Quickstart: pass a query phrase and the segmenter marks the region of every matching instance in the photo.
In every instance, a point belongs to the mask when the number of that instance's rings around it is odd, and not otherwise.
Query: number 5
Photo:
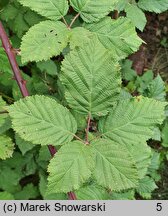
[[[156,209],[157,211],[161,211],[162,209],[162,203],[157,203]]]

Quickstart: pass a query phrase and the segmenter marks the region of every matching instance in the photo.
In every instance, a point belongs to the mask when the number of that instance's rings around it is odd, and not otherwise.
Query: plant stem
[[[22,78],[21,73],[19,69],[19,67],[16,60],[16,52],[14,52],[11,44],[7,35],[1,22],[0,20],[0,38],[2,42],[3,47],[7,55],[12,68],[15,79],[16,80],[21,92],[23,97],[25,97],[29,96],[29,94],[28,90],[26,86],[26,81]],[[48,145],[49,150],[52,157],[54,156],[57,151],[55,147],[51,145]],[[73,192],[69,192],[68,195],[70,197],[68,198],[73,200],[77,198]]]
[[[70,29],[76,20],[80,15],[80,13],[76,14],[76,15],[73,19],[69,26],[69,30]]]
[[[69,27],[64,17],[62,17],[62,19],[67,28],[69,28]]]
[[[90,125],[91,119],[90,113],[87,119],[87,128],[85,129],[86,135],[85,144],[89,144],[89,137],[88,137]]]
[[[68,199],[71,200],[77,200],[77,198],[74,192],[68,192]]]
[[[17,82],[21,92],[23,96],[24,97],[29,96],[28,89],[27,91],[26,85],[26,81],[23,79],[22,79],[20,70],[19,69],[16,59],[16,55],[14,51],[13,53],[13,50],[7,35],[1,22],[0,23],[0,39],[1,37],[3,47],[7,55],[11,66],[14,74],[14,76]]]

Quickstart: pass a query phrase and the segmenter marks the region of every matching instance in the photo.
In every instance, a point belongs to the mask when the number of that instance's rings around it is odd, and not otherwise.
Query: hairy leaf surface
[[[67,45],[68,41],[69,32],[66,26],[61,22],[57,21],[58,22],[50,21],[44,21],[30,28],[26,35],[22,38],[21,51],[22,62],[24,63],[30,61],[38,61],[47,60],[54,56],[58,56]]]
[[[99,40],[105,48],[111,51],[114,56],[118,59],[122,59],[126,57],[130,54],[137,51],[142,42],[142,40],[138,37],[133,24],[132,24],[130,19],[124,18],[118,18],[117,20],[113,20],[109,17],[107,17],[103,19],[96,23],[90,24],[86,24],[85,27],[92,32],[97,36]]]
[[[76,122],[74,118],[71,114],[66,108],[59,104],[54,100],[48,97],[35,95],[35,96],[28,97],[19,101],[12,105],[8,108],[10,116],[11,116],[14,130],[20,135],[20,137],[35,144],[47,145],[49,144],[58,145],[63,144],[72,140],[77,128]]]
[[[116,3],[116,0],[80,0],[70,0],[70,3],[73,8],[79,13],[80,13],[81,18],[86,22],[90,23],[92,22],[96,22],[107,15],[114,7],[114,3]]]
[[[65,16],[67,12],[69,7],[68,5],[68,1],[66,0],[32,0],[18,0],[22,5],[30,8],[31,9],[35,11],[39,14],[48,18],[52,20],[58,20],[64,16]]]
[[[94,166],[94,159],[90,146],[85,145],[82,143],[78,141],[74,141],[62,147],[61,148],[56,155],[50,162],[48,169],[49,174],[48,181],[48,193],[53,193],[66,192],[64,193],[71,191],[76,190],[85,182],[86,182],[91,175],[91,172]]]
[[[122,145],[118,144],[115,142],[108,139],[100,139],[92,142],[91,145],[94,150],[96,154],[96,167],[93,174],[96,180],[97,180],[97,184],[110,189],[113,191],[118,191],[136,187],[138,182],[138,175],[136,167],[134,162],[127,149]]]
[[[119,66],[112,58],[108,51],[95,39],[90,41],[90,43],[83,47],[77,48],[69,53],[65,58],[62,65],[62,74],[60,78],[62,82],[65,87],[65,93],[66,99],[70,107],[79,112],[84,114],[101,115],[105,115],[112,105],[117,99],[119,95],[120,89],[121,80],[119,70]]]

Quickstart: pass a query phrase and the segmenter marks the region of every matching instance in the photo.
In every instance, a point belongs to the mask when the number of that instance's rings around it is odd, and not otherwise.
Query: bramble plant
[[[147,199],[151,198],[151,193],[156,187],[156,177],[158,154],[146,143],[150,139],[156,139],[156,133],[166,117],[165,112],[165,87],[160,75],[154,79],[151,70],[140,77],[131,69],[131,61],[121,62],[127,57],[138,50],[143,41],[137,34],[135,26],[142,32],[146,24],[145,11],[162,12],[168,9],[168,0],[138,0],[69,0],[10,0],[1,7],[0,18],[8,31],[9,41],[1,22],[0,27],[0,36],[3,48],[0,48],[0,86],[5,93],[0,98],[0,156],[1,160],[0,177],[0,199],[28,199],[32,198],[55,199],[71,199],[134,199],[135,192]],[[34,181],[26,183],[26,176],[34,175]],[[130,82],[126,87],[122,87],[122,78]],[[141,94],[135,97],[130,94],[136,90]],[[11,80],[12,73],[17,84]],[[20,49],[14,49],[15,46],[20,46]],[[167,128],[167,123],[163,129]]]

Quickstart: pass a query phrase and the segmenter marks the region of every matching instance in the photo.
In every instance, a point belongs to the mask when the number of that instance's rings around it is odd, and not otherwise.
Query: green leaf
[[[161,135],[162,137],[162,146],[164,147],[168,147],[168,123],[166,123],[163,128],[162,131]]]
[[[139,0],[138,5],[141,9],[152,12],[159,13],[166,11],[168,8],[168,0]]]
[[[3,114],[1,115],[0,116],[0,134],[2,134],[11,128],[11,120],[9,116],[7,115],[9,114]]]
[[[160,75],[158,75],[154,80],[153,79],[149,85],[147,90],[148,90],[147,96],[151,98],[153,98],[160,101],[165,101],[166,93],[165,88],[165,84]]]
[[[42,196],[44,200],[67,200],[67,198],[68,198],[66,193],[53,193],[53,192],[50,194],[46,194],[47,186],[47,175],[46,177],[45,173],[41,172],[40,175],[39,189]]]
[[[26,35],[22,38],[21,51],[22,62],[24,63],[30,61],[38,61],[47,60],[54,56],[55,56],[59,55],[62,50],[67,46],[69,32],[65,25],[61,22],[57,21],[58,22],[50,21],[44,21],[30,28]]]
[[[75,193],[77,197],[78,200],[106,200],[110,197],[109,196],[106,190],[95,184],[91,184],[93,185],[87,185],[89,186],[82,187],[77,191]]]
[[[65,87],[65,96],[69,106],[78,112],[84,114],[101,115],[105,115],[119,96],[121,80],[119,70],[120,69],[118,63],[115,62],[107,50],[95,39],[90,41],[88,45],[84,47],[77,48],[68,55],[65,58],[62,65],[62,73],[60,78],[62,82]]]
[[[53,159],[51,159],[48,169],[49,174],[48,181],[48,188],[47,192],[48,194],[52,193],[67,192],[79,189],[79,187],[83,185],[82,184],[88,180],[91,175],[91,172],[94,166],[94,159],[90,146],[85,145],[77,140],[66,145],[61,147],[61,148]]]
[[[14,200],[14,196],[12,194],[5,191],[4,192],[0,192],[0,200]]]
[[[154,191],[157,187],[157,186],[152,178],[151,178],[147,176],[146,177],[142,179],[139,181],[139,185],[137,189],[136,189],[139,194],[144,198],[147,199],[151,199],[152,193],[151,195],[152,191]]]
[[[112,20],[110,17],[106,17],[99,22],[92,24],[86,24],[85,27],[92,32],[97,36],[99,40],[106,49],[110,50],[115,57],[119,60],[124,58],[133,53],[137,51],[142,42],[142,40],[138,37],[134,26],[129,19],[121,17],[116,20]]]
[[[88,44],[92,38],[93,36],[92,32],[91,32],[86,29],[82,27],[75,27],[77,28],[73,28],[71,31],[70,38],[70,46],[73,50],[76,47],[84,46]]]
[[[103,135],[110,138],[118,143],[132,144],[137,143],[143,143],[149,139],[150,139],[153,134],[153,130],[156,125],[162,123],[164,119],[164,109],[167,103],[157,101],[153,99],[146,98],[141,96],[135,97],[131,99],[120,101],[118,104],[107,117],[106,119],[101,121],[99,125]]]
[[[12,74],[11,66],[10,66],[8,58],[3,48],[0,48],[0,72],[2,72]]]
[[[24,154],[25,156],[25,153],[32,149],[33,147],[34,149],[34,145],[30,142],[28,142],[23,139],[17,134],[15,134],[15,138],[16,144],[19,148],[23,156]]]
[[[127,190],[129,191],[119,193],[113,192],[112,191],[111,200],[135,200],[135,191],[133,190]]]
[[[99,21],[99,20],[109,14],[109,12],[113,10],[114,9],[114,5],[116,1],[117,0],[95,0],[70,0],[70,3],[74,10],[78,12],[83,20],[88,23],[95,22]]]
[[[76,121],[71,114],[66,108],[59,104],[54,100],[48,97],[35,95],[37,96],[33,96],[27,97],[16,102],[8,108],[9,113],[12,119],[13,126],[14,130],[18,133],[20,137],[27,141],[29,141],[34,144],[49,145],[47,144],[58,145],[63,144],[72,140],[74,135],[77,129]]]
[[[52,75],[56,76],[58,74],[58,70],[57,66],[54,61],[50,60],[46,60],[48,61],[42,61],[37,63],[37,67],[42,71],[40,72],[44,72],[50,75]]]
[[[14,148],[14,146],[11,138],[5,135],[0,135],[0,159],[3,159],[4,160],[12,156]]]
[[[126,13],[128,18],[131,19],[132,23],[141,31],[143,31],[144,28],[147,22],[147,20],[145,16],[145,15],[142,10],[135,5],[131,4],[127,4],[126,9],[125,7],[125,11]]]
[[[108,188],[113,191],[119,191],[128,189],[136,187],[138,182],[138,175],[136,167],[134,162],[127,149],[122,145],[116,143],[116,142],[106,139],[99,139],[92,142],[91,141],[91,145],[96,155],[96,167],[94,171],[93,175],[99,185]]]
[[[48,18],[52,20],[58,20],[65,16],[67,12],[69,7],[68,5],[68,1],[66,0],[35,0],[37,1],[31,0],[18,0],[22,5],[30,8],[31,9],[35,11],[39,14]]]
[[[15,200],[26,200],[33,199],[37,199],[38,195],[39,197],[39,192],[37,186],[35,186],[31,183],[29,184],[28,184],[25,186],[24,186],[22,190],[14,194],[15,198]]]
[[[164,118],[164,108],[167,103],[157,101],[152,99],[146,98],[140,96],[140,97],[120,101],[112,111],[107,117],[102,119],[99,123],[99,128],[103,135],[120,144],[125,145],[136,162],[138,170],[139,176],[141,179],[145,174],[150,161],[150,155],[151,157],[150,149],[145,142],[152,137],[154,128],[157,124],[161,124]]]
[[[127,59],[122,63],[122,71],[121,71],[123,76],[123,80],[124,79],[128,81],[132,81],[136,79],[137,75],[136,71],[132,69],[132,64],[133,64],[131,60]]]

